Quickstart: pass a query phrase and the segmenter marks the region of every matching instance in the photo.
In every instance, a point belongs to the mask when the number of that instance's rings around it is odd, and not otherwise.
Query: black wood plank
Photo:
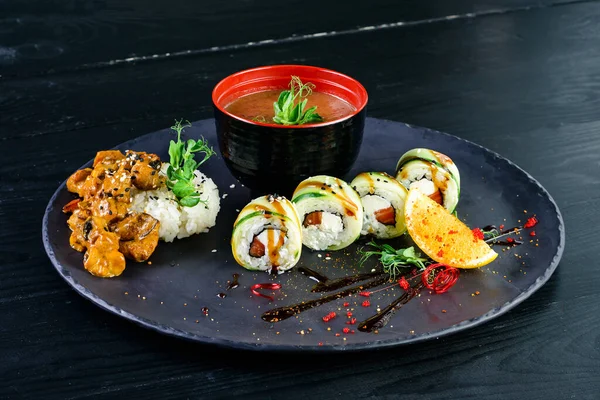
[[[447,2],[404,0],[383,0],[375,3],[360,1],[341,3],[334,0],[319,1],[317,5],[295,0],[283,3],[272,0],[250,1],[211,1],[163,0],[159,1],[125,0],[5,0],[0,3],[0,76],[24,75],[85,66],[89,67],[137,59],[160,57],[218,51],[229,46],[246,46],[250,43],[337,31],[390,23],[418,21],[470,13],[486,13],[563,3],[577,0],[463,0]]]
[[[0,177],[0,398],[226,398],[230,397],[300,399],[308,396],[333,398],[480,399],[596,399],[600,388],[600,321],[598,311],[600,276],[595,271],[596,228],[600,223],[600,143],[597,87],[600,83],[600,5],[584,4],[326,38],[264,48],[221,53],[192,58],[0,82],[0,147],[3,156]],[[566,222],[568,248],[554,277],[536,294],[508,314],[476,328],[437,341],[356,355],[316,356],[263,354],[226,351],[163,337],[103,311],[79,297],[56,275],[41,246],[40,230],[42,211],[56,186],[97,151],[152,130],[164,128],[176,118],[202,119],[211,116],[209,92],[217,79],[235,70],[260,64],[296,61],[326,66],[349,73],[364,82],[370,94],[369,114],[439,129],[479,143],[513,160],[542,182],[558,202]]]

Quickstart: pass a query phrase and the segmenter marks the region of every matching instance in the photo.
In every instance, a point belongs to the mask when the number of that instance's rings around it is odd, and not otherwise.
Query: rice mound
[[[218,188],[211,178],[196,169],[194,181],[200,195],[200,199],[207,204],[201,202],[193,207],[184,207],[179,205],[173,192],[164,186],[157,190],[143,191],[139,190],[134,193],[130,207],[130,210],[149,214],[160,221],[159,237],[166,242],[172,242],[175,238],[180,239],[196,234],[206,232],[216,224],[216,220],[220,207],[220,200]],[[169,164],[163,162],[160,173],[165,175]]]

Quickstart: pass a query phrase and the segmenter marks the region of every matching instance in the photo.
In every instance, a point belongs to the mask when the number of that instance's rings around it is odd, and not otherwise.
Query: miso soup
[[[228,104],[225,108],[228,112],[245,119],[259,121],[273,124],[274,110],[273,104],[278,100],[281,90],[266,90],[268,91],[255,92],[241,97]],[[321,92],[314,91],[305,99],[309,99],[304,110],[317,105],[316,113],[322,117],[324,122],[338,119],[349,115],[355,112],[357,109],[347,102],[333,95]]]

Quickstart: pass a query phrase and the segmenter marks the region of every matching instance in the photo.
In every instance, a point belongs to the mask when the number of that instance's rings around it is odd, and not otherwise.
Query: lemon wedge
[[[482,267],[492,262],[498,255],[485,241],[476,237],[470,228],[439,204],[422,193],[417,189],[410,189],[405,202],[404,214],[408,233],[419,248],[433,260],[456,268],[469,269]]]

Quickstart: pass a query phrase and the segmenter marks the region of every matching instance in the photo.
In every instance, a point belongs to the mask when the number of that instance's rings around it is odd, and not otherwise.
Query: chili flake
[[[336,313],[335,312],[331,312],[326,315],[322,317],[322,318],[324,322],[328,322],[332,319],[336,317]]]
[[[505,240],[509,243],[513,243],[514,241],[514,239],[510,237],[509,237]]]
[[[370,302],[371,301],[366,300],[362,302],[362,306],[365,307],[369,307],[371,305]]]
[[[350,332],[350,328],[346,327],[344,327],[342,331],[344,332],[342,333],[348,334]]]
[[[410,284],[408,282],[405,278],[406,277],[402,277],[402,278],[398,280],[398,283],[401,288],[405,290],[407,290],[410,288]]]
[[[528,219],[524,225],[524,228],[531,228],[535,226],[539,222],[537,218],[536,217],[532,217]]]
[[[351,304],[348,302],[344,302],[343,305],[345,307],[347,307]]]
[[[536,232],[534,231],[532,231],[528,234],[531,236],[536,236]]]
[[[365,291],[362,291],[358,293],[360,296],[366,297],[369,297],[371,294],[371,292]]]

